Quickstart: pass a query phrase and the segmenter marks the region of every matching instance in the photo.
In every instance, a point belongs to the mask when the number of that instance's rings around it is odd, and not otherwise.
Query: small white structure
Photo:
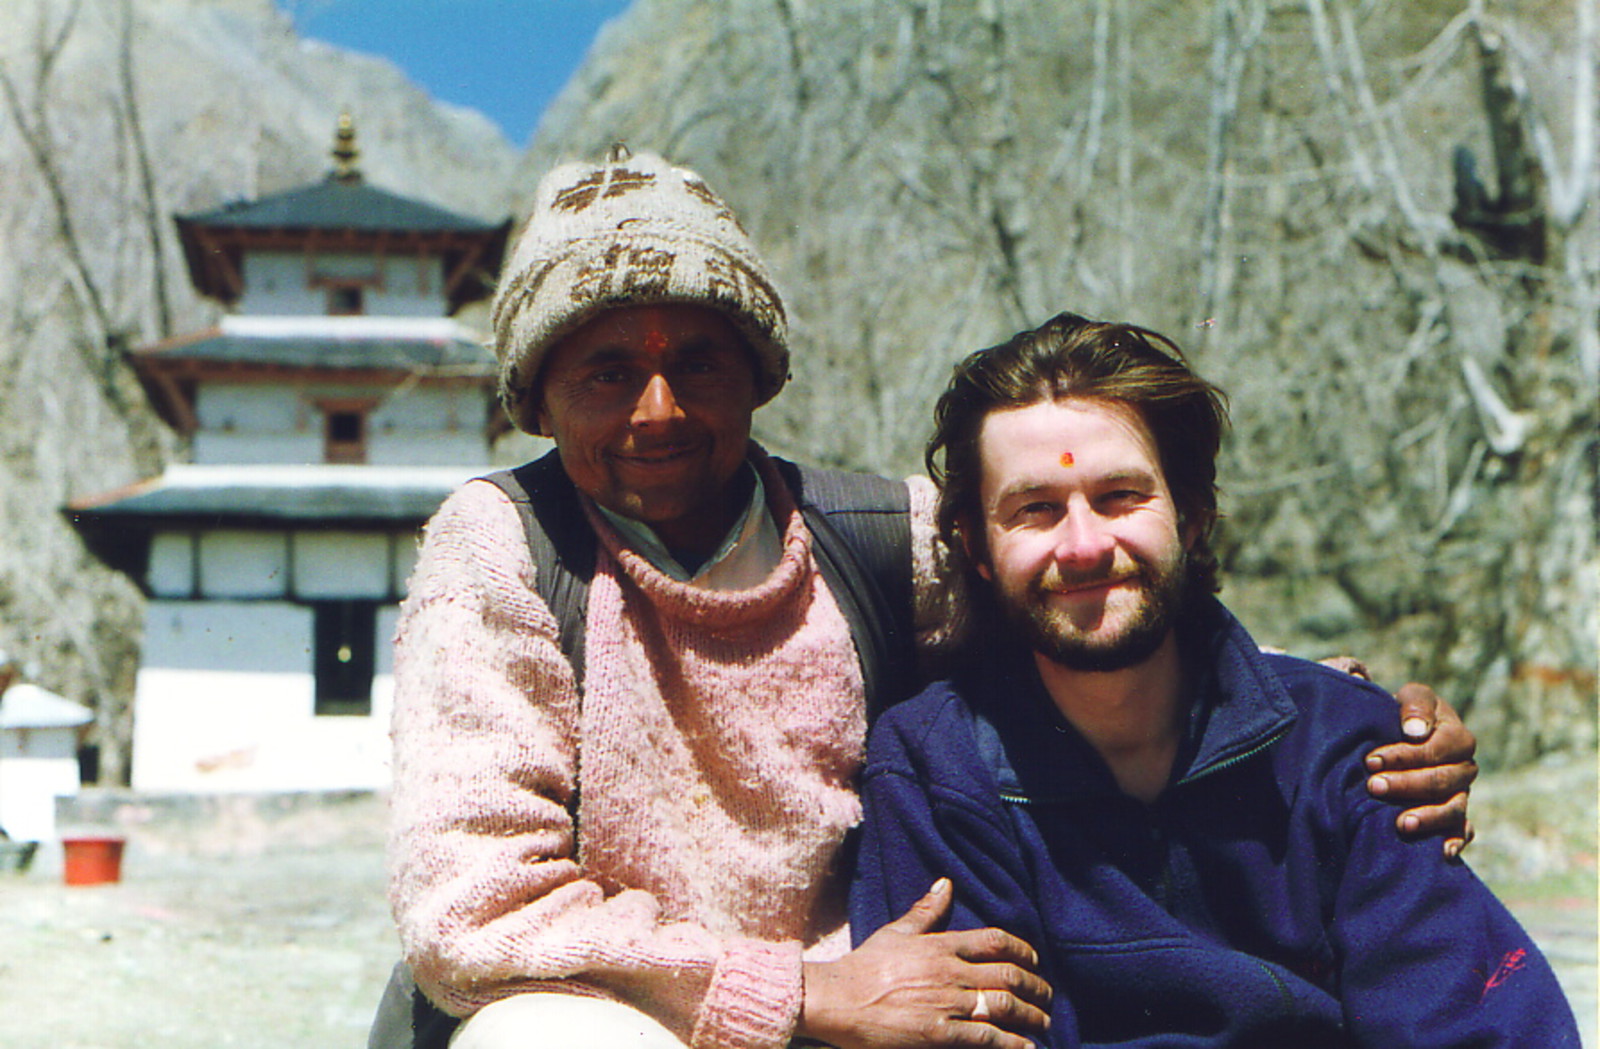
[[[80,728],[94,718],[89,710],[31,683],[16,683],[0,692],[0,826],[13,841],[53,842],[56,838],[55,798],[77,794],[81,782],[77,754]]]
[[[487,469],[491,439],[505,425],[493,402],[494,362],[478,336],[449,315],[488,295],[511,224],[476,220],[368,186],[356,170],[353,131],[342,119],[332,172],[324,182],[177,220],[196,289],[234,310],[212,328],[132,351],[130,360],[161,417],[187,438],[191,461],[126,489],[74,501],[68,512],[94,554],[132,577],[150,598],[134,708],[132,786],[140,791],[187,792],[373,789],[388,785],[389,644],[420,527],[455,486]]]

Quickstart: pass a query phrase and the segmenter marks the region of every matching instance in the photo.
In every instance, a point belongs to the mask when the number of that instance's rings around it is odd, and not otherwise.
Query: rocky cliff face
[[[1223,471],[1227,598],[1263,638],[1306,654],[1359,653],[1388,684],[1421,677],[1467,710],[1492,762],[1520,762],[1556,748],[1595,746],[1597,380],[1600,376],[1600,223],[1595,210],[1595,16],[1591,5],[1552,0],[1485,6],[1476,21],[1461,0],[1375,5],[1331,0],[1062,5],[1044,0],[841,0],[825,4],[637,0],[547,115],[517,180],[524,185],[561,155],[597,155],[613,138],[660,150],[698,169],[733,202],[774,264],[796,319],[796,383],[757,417],[764,439],[794,455],[878,469],[916,469],[931,402],[957,356],[1066,310],[1142,323],[1172,335],[1232,397],[1235,430]]]
[[[1595,747],[1597,377],[1600,355],[1592,5],[1555,0],[1493,5],[1474,23],[1463,0],[1365,6],[1348,0],[1229,0],[1153,5],[1035,0],[641,1],[607,29],[520,159],[480,117],[434,105],[387,63],[298,41],[268,0],[21,0],[1,7],[0,246],[25,264],[0,270],[0,523],[0,642],[37,662],[49,687],[115,712],[130,688],[140,605],[127,586],[90,565],[54,509],[69,498],[151,474],[169,449],[106,341],[151,339],[204,321],[179,266],[168,216],[316,178],[339,109],[353,111],[371,180],[483,216],[510,211],[552,162],[624,140],[696,166],[734,204],[772,261],[795,318],[796,382],[757,418],[764,440],[790,455],[893,472],[915,469],[931,403],[956,357],[1065,309],[1140,322],[1173,335],[1232,396],[1235,431],[1223,472],[1227,598],[1264,639],[1310,655],[1342,650],[1367,657],[1385,684],[1421,677],[1466,709],[1494,762]]]

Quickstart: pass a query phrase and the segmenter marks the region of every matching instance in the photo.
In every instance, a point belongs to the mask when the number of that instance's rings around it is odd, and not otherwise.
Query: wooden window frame
[[[364,464],[368,462],[370,427],[370,416],[378,402],[371,398],[320,399],[315,403],[322,416],[323,446],[323,462],[333,464]],[[336,438],[334,432],[335,420],[341,417],[355,417],[360,432],[355,438]]]

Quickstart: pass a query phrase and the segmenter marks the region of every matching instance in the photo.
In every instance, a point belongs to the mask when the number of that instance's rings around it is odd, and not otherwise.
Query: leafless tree
[[[585,73],[607,90],[552,114],[530,157],[529,175],[555,154],[595,154],[617,136],[699,166],[732,198],[775,264],[795,313],[796,383],[757,419],[766,440],[793,454],[881,470],[914,469],[931,401],[956,357],[1064,308],[1136,320],[1173,333],[1232,394],[1237,431],[1226,458],[1228,596],[1264,636],[1308,653],[1358,651],[1390,678],[1423,677],[1471,710],[1492,761],[1521,761],[1554,747],[1591,743],[1595,624],[1593,496],[1597,304],[1595,219],[1581,204],[1594,190],[1594,0],[1543,5],[1571,16],[1571,32],[1465,3],[1453,11],[1335,0],[1225,0],[1145,7],[1095,1],[1067,20],[1055,5],[1017,0],[878,0],[872,3],[741,5],[639,0],[628,22],[637,35]],[[1452,145],[1483,150],[1496,178],[1468,213],[1452,183]],[[1507,78],[1534,54],[1573,73],[1566,98]],[[636,92],[628,89],[630,45],[666,56]],[[1537,219],[1542,253],[1508,252],[1495,241]]]

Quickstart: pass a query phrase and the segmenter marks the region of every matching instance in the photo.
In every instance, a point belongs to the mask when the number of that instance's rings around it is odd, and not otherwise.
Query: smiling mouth
[[[1136,574],[1123,575],[1048,587],[1045,592],[1052,595],[1069,597],[1080,596],[1108,589],[1125,584],[1135,584],[1138,578]]]
[[[617,453],[612,456],[614,460],[624,464],[646,468],[672,464],[698,454],[700,445],[692,443],[676,443],[627,453]]]

